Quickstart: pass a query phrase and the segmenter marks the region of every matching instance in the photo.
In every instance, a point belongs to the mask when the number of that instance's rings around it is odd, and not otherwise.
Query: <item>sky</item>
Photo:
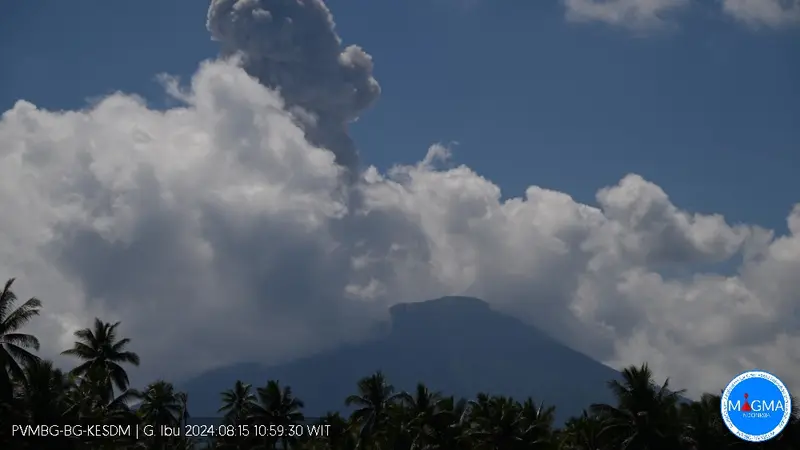
[[[43,339],[42,354],[49,357],[71,345],[73,330],[89,325],[92,317],[123,321],[121,332],[131,337],[144,362],[133,378],[186,377],[210,368],[243,360],[282,361],[368,336],[392,304],[454,294],[477,295],[612,367],[649,361],[657,374],[695,392],[720,390],[735,374],[751,368],[769,369],[800,390],[800,267],[800,164],[800,2],[796,0],[470,0],[331,0],[214,0],[210,6],[190,1],[71,2],[41,0],[0,4],[0,80],[0,202],[5,212],[0,219],[0,276],[16,277],[18,295],[41,297],[46,311],[30,328]]]

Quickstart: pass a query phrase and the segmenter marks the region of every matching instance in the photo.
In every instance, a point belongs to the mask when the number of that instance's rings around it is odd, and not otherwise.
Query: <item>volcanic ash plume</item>
[[[289,107],[299,107],[312,116],[306,120],[304,126],[307,137],[312,144],[329,149],[336,155],[337,163],[351,169],[358,167],[358,155],[354,144],[348,133],[347,125],[376,100],[380,93],[379,85],[372,75],[373,67],[371,56],[357,46],[342,47],[331,13],[321,0],[212,0],[208,14],[207,27],[215,40],[221,41],[224,55],[241,54],[245,70],[267,87],[278,89]]]

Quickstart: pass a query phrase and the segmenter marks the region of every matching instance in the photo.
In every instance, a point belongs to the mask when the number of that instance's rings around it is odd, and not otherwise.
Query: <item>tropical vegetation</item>
[[[623,369],[620,379],[608,382],[617,403],[589,405],[582,414],[557,425],[553,408],[533,400],[478,393],[473,399],[457,399],[420,384],[410,392],[397,391],[381,371],[368,376],[354,384],[354,392],[341,404],[348,415],[334,412],[317,419],[303,417],[304,404],[287,385],[269,379],[260,388],[238,381],[220,396],[219,423],[213,426],[214,438],[202,440],[160,432],[108,436],[108,430],[142,430],[148,425],[180,430],[188,426],[198,433],[200,425],[192,423],[187,395],[179,391],[168,381],[158,379],[139,391],[131,387],[126,370],[140,363],[138,355],[129,349],[132,341],[119,335],[120,324],[96,319],[90,327],[76,331],[74,345],[62,353],[75,358],[76,366],[66,373],[35,354],[40,345],[36,337],[25,333],[24,326],[41,312],[41,302],[34,298],[19,305],[12,290],[13,278],[5,284],[0,301],[0,449],[117,450],[121,449],[186,450],[192,448],[243,450],[249,449],[332,450],[710,450],[747,448],[774,450],[800,449],[800,428],[797,410],[788,427],[776,438],[760,444],[747,443],[734,437],[725,427],[720,415],[720,396],[707,394],[697,401],[687,401],[666,382],[657,385],[647,364]],[[85,433],[81,436],[21,437],[25,424],[28,431],[80,429]],[[93,425],[94,435],[87,435]]]

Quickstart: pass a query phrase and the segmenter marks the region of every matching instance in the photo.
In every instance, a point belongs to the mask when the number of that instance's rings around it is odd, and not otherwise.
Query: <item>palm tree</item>
[[[121,363],[128,363],[138,366],[140,362],[139,356],[135,353],[125,350],[130,342],[128,338],[118,339],[116,330],[120,323],[106,323],[96,318],[94,324],[94,329],[87,328],[79,330],[74,333],[77,340],[72,347],[61,354],[75,356],[84,361],[72,370],[73,375],[83,375],[97,368],[108,376],[106,381],[96,380],[104,383],[107,389],[111,389],[115,386],[121,391],[125,391],[129,385],[129,380],[126,371],[122,368]]]
[[[536,448],[545,448],[551,445],[553,435],[553,425],[555,418],[555,407],[551,406],[546,406],[542,403],[536,404],[530,396],[519,406],[520,410],[522,428],[521,433],[523,442],[531,449]]]
[[[70,380],[60,369],[54,368],[52,361],[40,360],[35,363],[28,365],[25,369],[25,379],[19,386],[17,395],[21,405],[25,412],[26,417],[30,423],[48,425],[61,423],[66,420],[65,413],[67,406],[67,397],[72,386]]]
[[[370,376],[362,379],[358,382],[358,394],[348,396],[345,401],[346,406],[356,405],[357,409],[352,413],[351,420],[360,426],[358,446],[362,446],[369,441],[375,442],[381,433],[386,431],[386,427],[388,423],[390,407],[401,397],[403,393],[395,393],[394,387],[388,383],[383,373],[379,371]]]
[[[398,398],[405,407],[404,414],[408,419],[407,431],[411,433],[411,448],[421,448],[425,446],[431,432],[432,423],[436,415],[440,412],[439,405],[442,398],[440,393],[431,391],[422,383],[418,383],[414,395],[404,392],[400,393]]]
[[[477,449],[486,450],[509,450],[520,449],[524,442],[522,432],[524,424],[520,409],[519,404],[509,397],[499,396],[493,397],[486,394],[479,394],[478,398],[474,404],[474,408],[470,410],[469,415],[472,425],[466,432],[471,444]]]
[[[252,386],[241,381],[237,380],[232,388],[221,393],[222,406],[218,410],[218,412],[223,412],[223,423],[233,425],[248,425],[252,424],[253,420],[252,414],[253,408],[257,401],[256,397],[252,392]],[[214,441],[215,448],[237,450],[239,449],[250,448],[250,444],[259,444],[253,435],[247,437],[237,436],[225,436],[219,437]]]
[[[604,427],[603,423],[599,417],[584,410],[581,416],[570,418],[566,423],[561,434],[562,450],[602,450],[607,448],[605,445],[601,435]]]
[[[143,392],[137,395],[141,402],[136,414],[141,418],[143,422],[151,425],[177,427],[183,423],[186,413],[186,395],[181,392],[176,392],[172,384],[162,380],[159,380],[148,385]],[[168,447],[173,448],[173,440],[164,439],[161,433],[156,433],[153,437],[152,448],[161,449]]]
[[[185,407],[184,402],[184,394],[181,392],[176,392],[172,384],[161,379],[150,384],[137,396],[141,401],[136,413],[145,421],[149,423],[174,426],[180,424],[183,420],[184,411]]]
[[[61,370],[54,368],[52,361],[40,360],[25,367],[25,379],[17,383],[16,396],[16,412],[13,423],[21,424],[53,426],[67,424],[74,421],[67,413],[68,408],[67,398],[72,385],[69,379]],[[69,450],[74,448],[76,443],[72,439],[62,436],[58,436],[35,442],[35,450]]]
[[[319,424],[327,426],[324,436],[318,439],[324,448],[342,450],[354,449],[357,443],[354,437],[347,420],[338,413],[333,413],[329,412],[318,421]]]
[[[40,315],[41,301],[32,297],[14,310],[17,297],[11,289],[15,279],[11,278],[6,283],[0,295],[0,403],[9,404],[13,395],[12,378],[23,380],[25,376],[24,366],[34,364],[40,359],[27,349],[39,350],[40,345],[38,339],[31,335],[22,333],[18,331],[34,317]]]
[[[221,394],[223,405],[219,408],[218,412],[224,412],[224,420],[229,423],[236,423],[248,417],[252,408],[256,401],[256,397],[251,391],[252,386],[237,379],[232,389],[226,390]]]
[[[468,443],[465,438],[465,432],[469,427],[468,416],[469,410],[468,406],[469,402],[464,399],[457,400],[451,396],[440,399],[437,404],[437,412],[434,416],[430,424],[428,442],[423,448],[434,450],[453,450],[464,448]]]
[[[108,388],[109,377],[102,366],[94,366],[82,376],[70,375],[73,385],[67,396],[68,412],[84,421],[99,423],[109,423],[121,421],[128,421],[133,419],[129,405],[139,398],[141,394],[134,390],[130,389],[124,391],[118,395],[114,395],[114,391]]]
[[[256,389],[258,401],[252,407],[251,416],[255,424],[283,427],[284,432],[281,438],[282,448],[285,450],[296,441],[296,436],[291,435],[290,429],[303,422],[304,418],[301,410],[305,404],[301,400],[293,396],[291,386],[281,387],[279,381],[271,380],[264,387]],[[274,449],[274,439],[271,443]]]
[[[733,435],[729,433],[724,424],[721,413],[721,399],[720,395],[704,394],[699,401],[683,404],[680,408],[681,418],[686,427],[687,436],[690,441],[690,447],[699,450],[709,448],[720,449],[727,448],[735,442]]]
[[[139,395],[136,391],[129,389],[115,396],[113,390],[108,388],[109,384],[108,375],[102,366],[95,366],[82,376],[70,375],[72,388],[68,392],[66,396],[66,409],[65,414],[72,423],[78,423],[84,426],[91,425],[122,425],[135,426],[138,419],[129,406]],[[137,443],[129,436],[120,436],[105,438],[91,438],[87,436],[78,448],[89,448],[101,450],[109,450],[121,448],[133,448],[127,446]]]
[[[631,366],[622,371],[623,381],[613,380],[607,384],[616,397],[618,405],[596,404],[591,405],[592,411],[603,418],[604,424],[603,435],[608,437],[616,448],[623,450],[672,450],[679,447],[683,442],[685,435],[678,413],[678,404],[684,391],[673,391],[669,389],[669,379],[660,387],[653,382],[653,374],[646,363],[639,367]]]

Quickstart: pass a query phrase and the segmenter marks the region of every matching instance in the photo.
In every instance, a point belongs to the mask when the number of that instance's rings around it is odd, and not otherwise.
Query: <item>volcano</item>
[[[606,386],[609,380],[619,378],[618,372],[558,342],[537,329],[493,309],[483,300],[467,297],[446,297],[417,303],[398,304],[391,308],[391,325],[387,334],[374,340],[344,347],[277,366],[268,367],[255,363],[238,364],[206,372],[180,386],[189,394],[191,414],[195,417],[214,417],[220,405],[220,392],[231,388],[237,379],[261,387],[271,378],[292,386],[293,393],[305,402],[306,417],[318,416],[330,411],[346,412],[343,399],[355,392],[358,379],[382,370],[397,390],[412,390],[419,381],[446,395],[472,398],[479,392],[523,398],[531,396],[535,401],[556,406],[559,421],[578,414],[592,403],[609,403],[614,401]]]

